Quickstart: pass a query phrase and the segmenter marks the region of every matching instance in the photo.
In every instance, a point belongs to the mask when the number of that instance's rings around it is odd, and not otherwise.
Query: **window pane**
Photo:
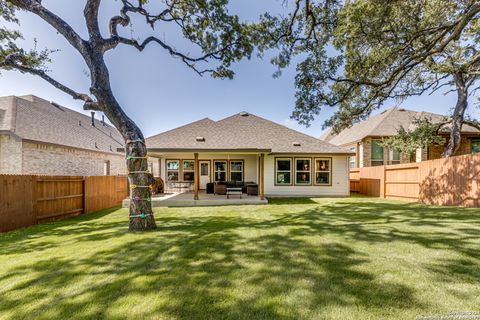
[[[204,176],[208,176],[209,174],[208,165],[209,167],[208,163],[201,163],[200,167],[201,175]]]
[[[296,183],[299,184],[310,184],[310,174],[307,172],[297,172],[296,175]]]
[[[299,160],[301,159],[297,160],[296,161],[296,165],[297,171],[309,171],[310,169],[310,160],[305,159],[303,160]]]
[[[179,161],[177,160],[170,160],[172,161],[167,161],[167,169],[170,170],[178,170],[179,168]]]
[[[243,181],[243,176],[242,172],[231,172],[231,179],[229,180],[234,181]]]
[[[351,156],[349,160],[350,168],[355,168],[356,164],[356,156]]]
[[[194,170],[194,161],[188,160],[184,160],[183,163],[183,169],[186,170]]]
[[[384,158],[384,149],[382,145],[381,144],[381,140],[372,140],[372,154],[371,156],[372,160],[383,160]]]
[[[291,184],[291,173],[289,172],[277,172],[276,183],[279,184]]]
[[[330,184],[330,173],[326,172],[317,172],[316,175],[316,183],[319,184]]]
[[[392,150],[392,160],[395,161],[400,161],[400,152],[396,150]]]
[[[215,162],[215,171],[226,171],[226,162]]]
[[[316,160],[316,171],[330,171],[330,160]]]
[[[184,172],[183,175],[183,181],[194,181],[194,172]]]
[[[239,161],[232,161],[230,164],[230,170],[233,171],[243,171],[243,162]]]
[[[215,175],[215,181],[226,181],[226,172],[216,172]]]
[[[372,161],[371,165],[374,166],[383,166],[384,164],[384,162],[382,161]]]
[[[471,149],[472,149],[472,153],[480,153],[480,139],[474,139],[476,140],[472,140]]]
[[[290,171],[291,169],[291,160],[277,160],[277,170],[280,171]]]
[[[178,172],[172,171],[174,172],[168,172],[168,181],[178,181]]]

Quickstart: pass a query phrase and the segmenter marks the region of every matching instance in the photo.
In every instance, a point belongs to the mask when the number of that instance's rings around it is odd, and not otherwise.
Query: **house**
[[[14,96],[0,97],[0,174],[89,175],[113,175],[126,174],[125,155],[116,150],[123,145],[123,139],[116,129],[103,121],[88,116],[32,95],[18,97]]]
[[[260,199],[269,196],[349,196],[348,157],[353,154],[348,150],[299,132],[246,112],[242,112],[221,120],[216,121],[206,118],[148,138],[146,140],[149,156],[157,158],[159,171],[154,173],[165,181],[166,190],[178,190],[194,191],[194,198],[198,198],[198,190],[206,189],[208,184],[214,183],[219,184],[226,181],[247,182],[258,185]]]
[[[342,131],[336,135],[332,134],[331,130],[324,133],[319,139],[346,148],[355,153],[350,159],[350,168],[417,162],[441,158],[441,155],[444,149],[445,145],[431,145],[426,148],[418,149],[414,154],[402,154],[395,150],[389,150],[381,145],[382,138],[393,136],[397,134],[399,128],[402,127],[408,130],[413,128],[415,119],[422,119],[426,118],[433,122],[441,122],[445,120],[447,116],[425,112],[418,112],[398,107],[394,107],[383,111],[383,112]],[[480,151],[480,130],[468,125],[463,125],[462,130],[462,138],[460,148],[455,155],[462,155]],[[445,126],[439,133],[445,137],[448,143],[449,131],[448,126]]]

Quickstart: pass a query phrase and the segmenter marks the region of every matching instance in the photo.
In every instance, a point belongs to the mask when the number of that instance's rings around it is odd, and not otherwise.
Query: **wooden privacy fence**
[[[350,191],[374,197],[382,197],[390,199],[398,199],[421,202],[426,204],[439,205],[447,205],[471,207],[480,207],[480,154],[474,154],[414,163],[351,169],[350,174]]]
[[[0,232],[3,232],[44,222],[61,219],[85,213],[89,213],[119,205],[124,198],[128,196],[128,186],[126,177],[114,176],[44,176],[22,175],[0,175]]]

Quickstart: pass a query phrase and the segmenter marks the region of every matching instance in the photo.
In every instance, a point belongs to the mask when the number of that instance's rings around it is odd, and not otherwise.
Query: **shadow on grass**
[[[158,230],[148,234],[130,234],[127,239],[108,249],[95,248],[92,253],[78,257],[73,254],[67,257],[47,257],[34,264],[21,264],[0,276],[0,282],[14,284],[7,290],[11,293],[0,302],[0,313],[16,308],[13,319],[36,318],[47,312],[49,317],[58,318],[75,315],[79,318],[126,318],[125,312],[134,312],[137,318],[202,319],[284,319],[315,318],[324,310],[336,306],[354,306],[361,309],[386,310],[391,313],[412,309],[426,309],[428,306],[417,300],[413,289],[393,279],[379,281],[377,274],[359,269],[372,258],[346,244],[333,241],[312,242],[311,238],[329,234],[367,243],[398,241],[417,244],[427,247],[454,250],[476,259],[480,254],[468,244],[469,234],[475,235],[474,231],[459,231],[447,225],[449,220],[475,224],[480,222],[478,211],[434,208],[404,203],[378,203],[343,201],[321,204],[309,199],[318,206],[303,211],[273,216],[267,219],[221,216],[157,217]],[[73,236],[73,241],[91,241],[92,245],[101,240],[112,240],[125,234],[125,219],[116,221],[86,220],[82,217],[74,221],[57,223],[34,236]],[[17,244],[1,240],[2,253],[38,251],[42,249],[19,235]],[[478,279],[478,273],[471,275],[472,264],[457,270],[457,261],[452,260],[446,265],[430,267],[436,273],[465,272],[468,276],[467,280]],[[429,233],[414,229],[423,226],[433,227],[435,232]],[[28,308],[21,308],[26,301],[36,301]]]

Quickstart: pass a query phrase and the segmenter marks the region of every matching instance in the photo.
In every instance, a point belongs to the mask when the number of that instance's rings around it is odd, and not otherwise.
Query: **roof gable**
[[[445,120],[446,116],[425,112],[419,112],[398,107],[393,107],[354,125],[349,128],[345,129],[336,135],[326,134],[322,136],[325,140],[335,145],[341,146],[356,142],[357,142],[368,136],[382,137],[389,136],[393,136],[397,134],[398,130],[402,127],[406,129],[413,129],[414,125],[414,119],[419,118],[427,118],[434,122],[440,122]],[[464,125],[462,129],[462,133],[480,133],[480,131],[468,125]],[[443,132],[448,132],[448,126],[446,126]]]
[[[170,149],[181,150],[269,150],[274,153],[349,153],[349,151],[313,137],[249,113],[242,112],[218,121],[205,119],[147,138],[147,145],[149,149],[166,150]],[[202,137],[205,141],[197,141],[196,137]],[[294,142],[300,145],[295,147]]]
[[[113,153],[117,153],[117,149],[123,146],[123,139],[119,132],[112,126],[95,119],[95,126],[91,126],[91,117],[70,109],[54,104],[40,98],[33,96],[26,96],[24,97],[4,97],[0,98],[0,110],[3,109],[5,114],[0,120],[0,130],[8,131],[18,136],[23,139],[91,150]]]

